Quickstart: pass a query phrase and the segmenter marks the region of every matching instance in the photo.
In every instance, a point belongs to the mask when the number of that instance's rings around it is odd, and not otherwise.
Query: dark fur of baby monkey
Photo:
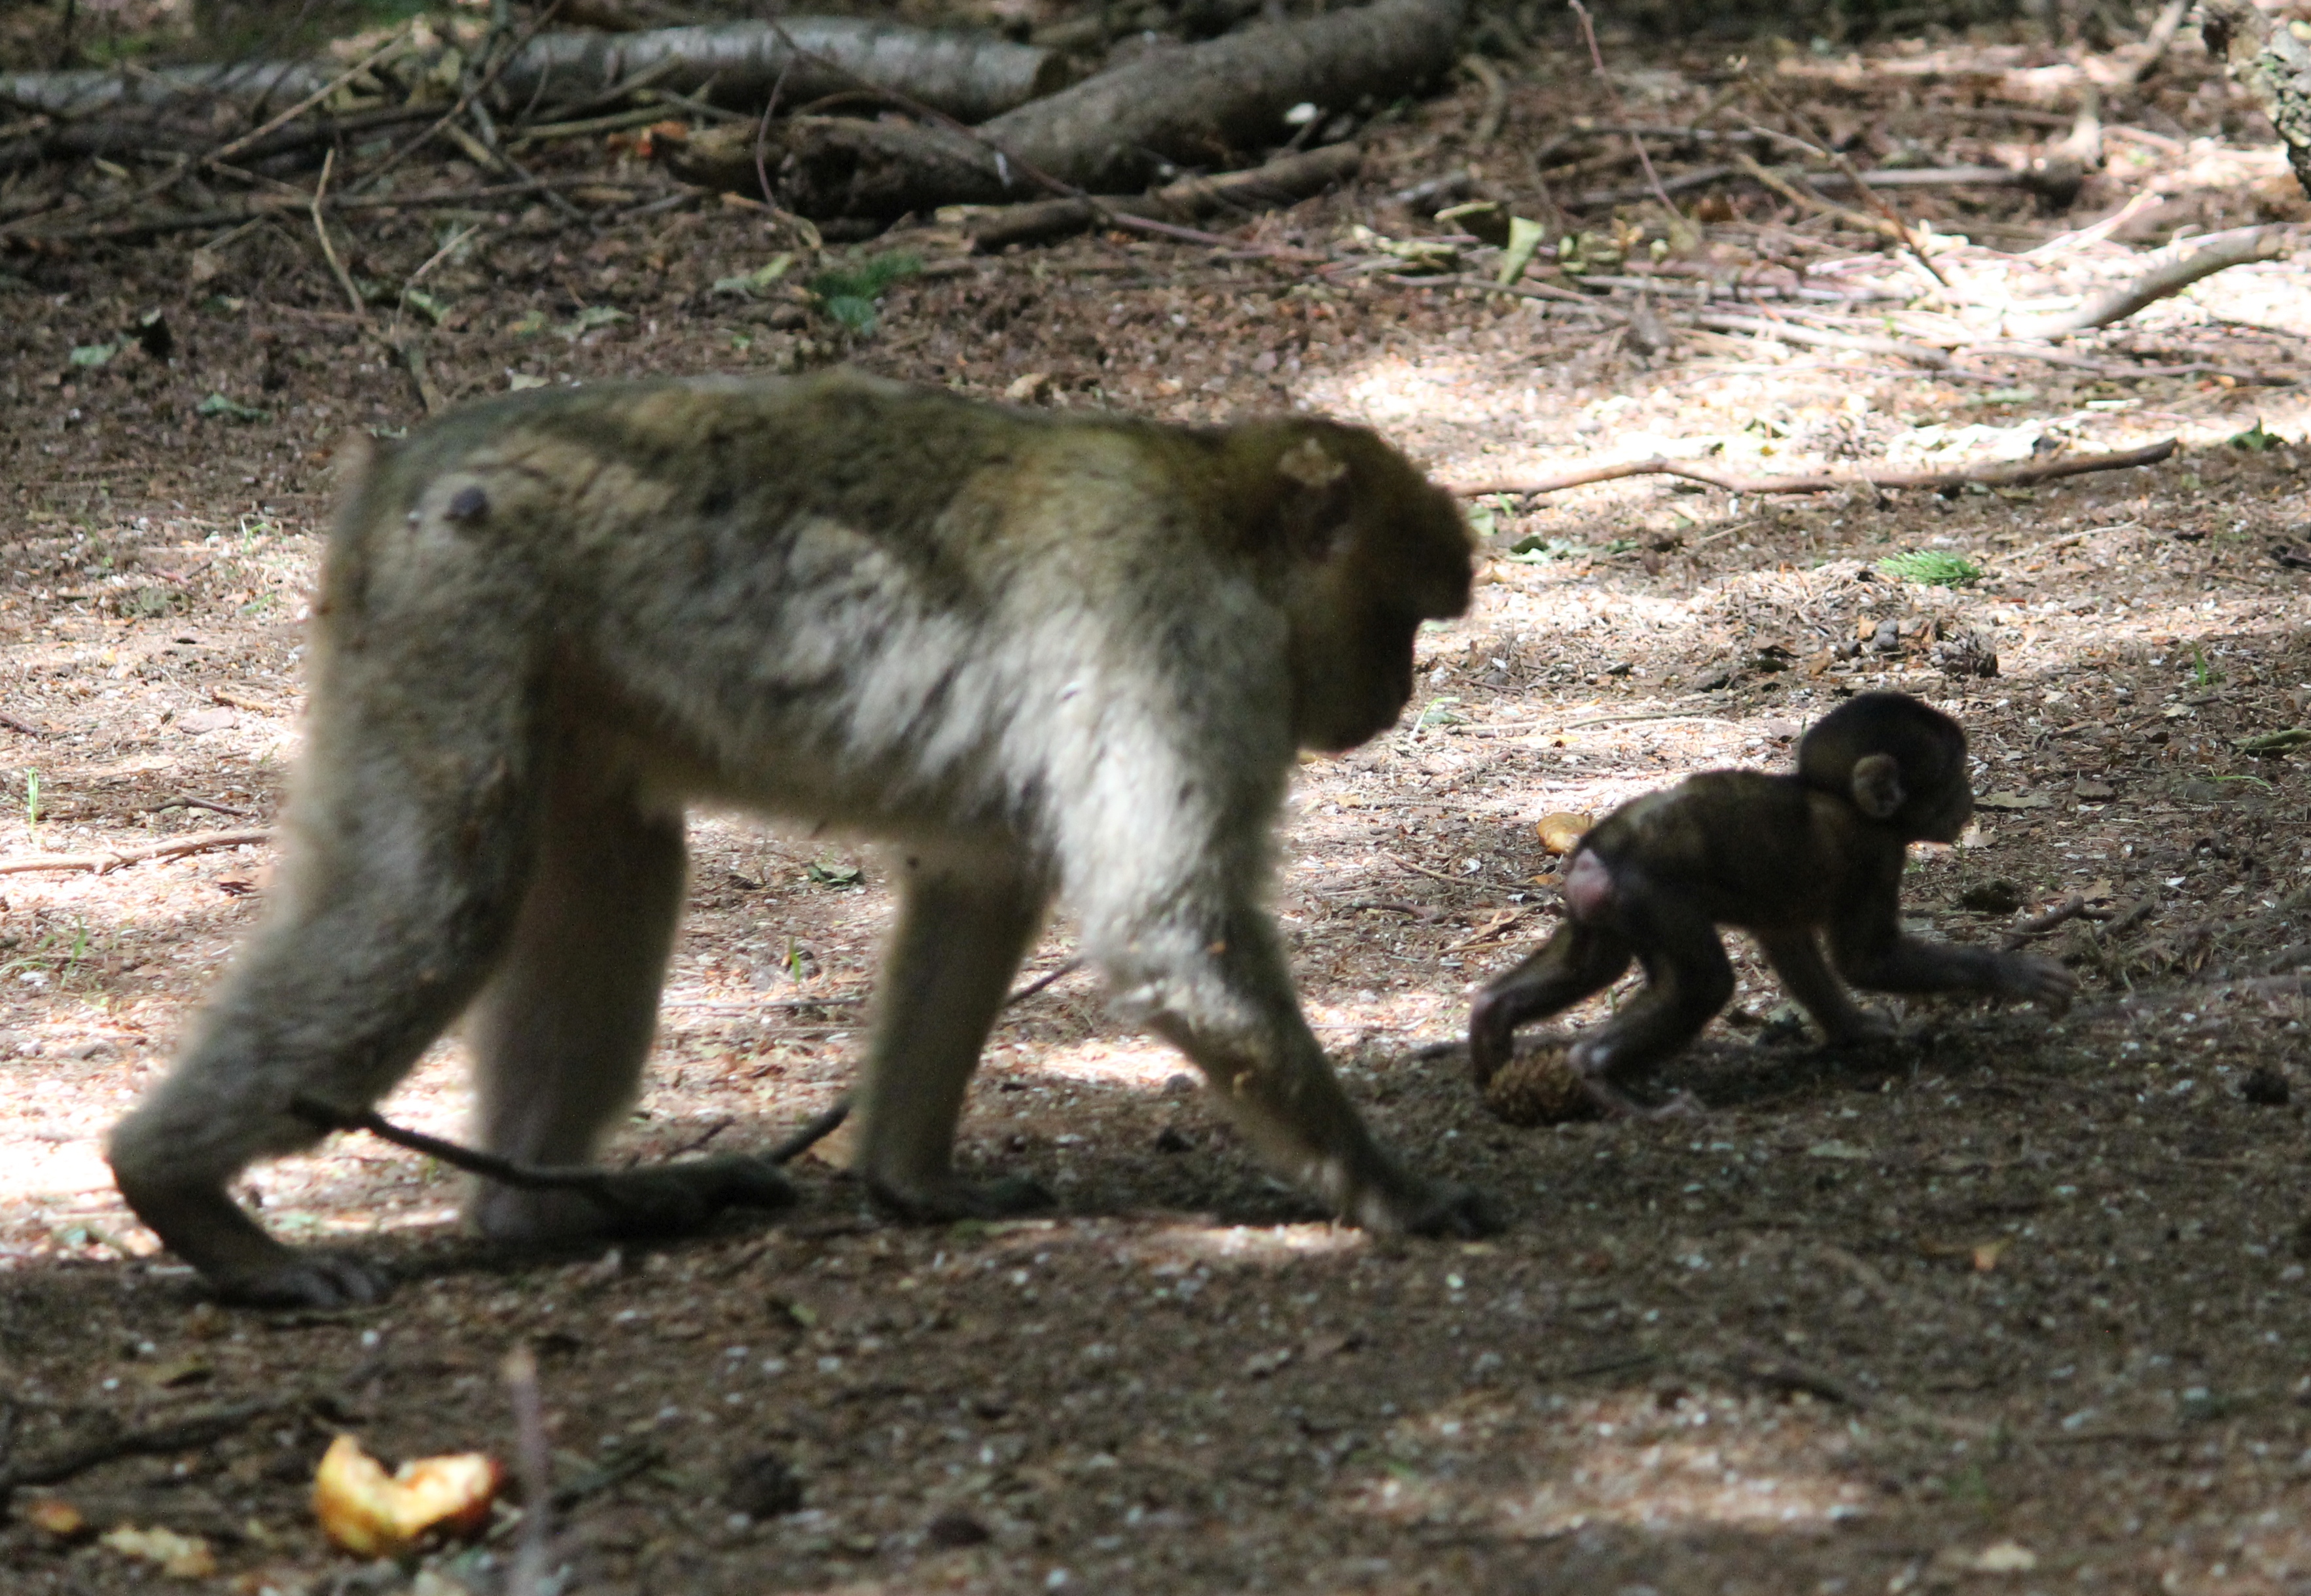
[[[1613,983],[1635,960],[1645,975],[1641,991],[1572,1045],[1569,1060],[1601,1109],[1618,1113],[1646,1112],[1623,1088],[1687,1046],[1731,999],[1736,983],[1718,929],[1731,925],[1752,934],[1785,989],[1836,1043],[1890,1036],[1890,1022],[1853,1002],[1845,985],[1885,992],[1969,991],[2066,1008],[2076,982],[2062,966],[2032,955],[1918,940],[1902,930],[1898,892],[1910,842],[1955,842],[1973,812],[1964,730],[1950,718],[1906,694],[1871,692],[1853,698],[1820,720],[1800,742],[1797,770],[1785,775],[1730,770],[1706,772],[1618,808],[1582,838],[1565,864],[1564,923],[1539,950],[1484,988],[1472,1005],[1469,1050],[1480,1089],[1510,1060],[1516,1026],[1558,1013]]]
[[[967,1084],[1017,964],[1058,897],[1123,1003],[1199,1065],[1251,1145],[1354,1222],[1383,1231],[1477,1234],[1493,1223],[1474,1192],[1415,1178],[1379,1147],[1339,1086],[1295,999],[1282,944],[1262,904],[1274,820],[1299,749],[1343,750],[1386,728],[1409,697],[1417,629],[1467,605],[1472,546],[1454,502],[1371,432],[1298,416],[1208,430],[999,407],[840,372],[801,379],[653,381],[519,395],[452,412],[355,465],[315,603],[308,738],[284,820],[287,856],[275,904],[195,1026],[173,1070],[113,1132],[109,1154],[135,1214],[228,1297],[317,1305],[375,1301],[388,1282],[371,1262],[282,1245],[228,1195],[244,1166],[317,1139],[300,1099],[356,1112],[388,1092],[433,1039],[460,1017],[478,1081],[478,1142],[504,1161],[547,1168],[588,1164],[637,1091],[685,887],[685,809],[711,801],[857,832],[888,842],[899,906],[858,1089],[857,1173],[877,1204],[924,1221],[1004,1214],[1043,1199],[1029,1180],[968,1181],[951,1156]],[[689,1222],[725,1201],[774,1207],[791,1192],[766,1161],[722,1156],[619,1173],[615,1202],[494,1183],[476,1188],[468,1213],[483,1234],[518,1244],[597,1233],[624,1215]]]

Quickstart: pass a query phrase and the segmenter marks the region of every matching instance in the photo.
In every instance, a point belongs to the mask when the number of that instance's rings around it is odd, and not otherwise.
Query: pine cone
[[[1577,1070],[1570,1063],[1566,1047],[1559,1043],[1516,1058],[1496,1074],[1484,1091],[1487,1106],[1496,1116],[1514,1126],[1545,1126],[1596,1117],[1597,1106]]]

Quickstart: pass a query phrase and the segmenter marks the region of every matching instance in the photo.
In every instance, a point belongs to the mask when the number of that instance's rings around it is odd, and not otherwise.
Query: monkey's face
[[[1328,427],[1296,447],[1320,445],[1347,467],[1336,478],[1296,488],[1287,481],[1283,513],[1296,555],[1288,593],[1295,738],[1302,747],[1335,753],[1358,745],[1391,725],[1413,693],[1414,639],[1423,621],[1458,615],[1467,607],[1473,574],[1470,539],[1456,503],[1376,438],[1357,431]]]

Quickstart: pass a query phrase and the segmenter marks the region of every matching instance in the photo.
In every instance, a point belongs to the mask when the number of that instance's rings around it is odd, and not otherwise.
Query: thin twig
[[[335,163],[336,151],[333,146],[327,153],[309,208],[310,214],[326,260],[346,296],[355,318],[366,325],[369,321],[368,308],[338,255],[329,236],[322,213],[322,206]]]
[[[2072,894],[2053,907],[2016,925],[2001,941],[2003,951],[2013,951],[2073,919],[2097,917],[2088,908],[2086,900],[2081,894]]]
[[[214,168],[257,144],[261,139],[310,110],[385,58],[409,47],[409,39],[406,30],[395,35],[315,92],[255,128],[202,157],[201,165]]]
[[[1581,0],[1567,0],[1571,10],[1576,14],[1600,83],[1617,118],[1626,123],[1629,119],[1601,56],[1589,11]],[[1682,219],[1682,214],[1677,209],[1663,187],[1640,137],[1630,135],[1640,164],[1654,196],[1673,218]]]
[[[2155,464],[2173,455],[2176,442],[2171,438],[2134,449],[2006,465],[1943,471],[1885,469],[1801,475],[1756,476],[1660,457],[1582,468],[1555,476],[1526,481],[1448,484],[1448,491],[1466,499],[1490,494],[1540,494],[1634,475],[1668,475],[1698,482],[1734,493],[1814,493],[1854,487],[1927,489],[1944,492],[1969,485],[2021,486],[2077,475]]]
[[[1005,1000],[1003,1007],[1007,1008],[1038,994],[1081,967],[1086,961],[1079,955],[1067,961],[1056,968],[1037,978],[1011,993]]]
[[[524,1496],[517,1553],[506,1583],[507,1596],[541,1596],[547,1590],[551,1499],[548,1446],[542,1412],[536,1356],[528,1343],[522,1341],[507,1355],[501,1368],[514,1415],[517,1468]]]
[[[2278,227],[2254,227],[2193,239],[2160,253],[2150,269],[2132,282],[2096,296],[2074,310],[2027,318],[2011,329],[2015,336],[2054,338],[2106,327],[2123,319],[2207,276],[2236,266],[2273,258],[2286,253],[2291,244],[2287,230]]]
[[[82,855],[41,855],[0,859],[0,875],[48,871],[87,871],[100,874],[128,864],[238,846],[266,843],[274,839],[270,830],[246,830],[196,833],[145,845]]]
[[[1942,370],[1950,364],[1949,355],[1941,350],[1904,340],[1821,328],[1782,319],[1736,316],[1704,311],[1691,317],[1692,324],[1708,330],[1740,334],[1789,343],[1897,356],[1931,369]]]

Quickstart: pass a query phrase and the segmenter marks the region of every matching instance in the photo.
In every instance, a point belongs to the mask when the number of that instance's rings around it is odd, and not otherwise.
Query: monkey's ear
[[[1865,815],[1879,821],[1890,819],[1898,812],[1906,796],[1897,760],[1891,754],[1880,753],[1868,755],[1857,761],[1852,772],[1851,789],[1853,801]]]
[[[1347,465],[1330,451],[1316,435],[1305,435],[1277,458],[1274,469],[1279,480],[1281,518],[1295,552],[1307,558],[1326,559],[1349,524],[1349,470]]]

